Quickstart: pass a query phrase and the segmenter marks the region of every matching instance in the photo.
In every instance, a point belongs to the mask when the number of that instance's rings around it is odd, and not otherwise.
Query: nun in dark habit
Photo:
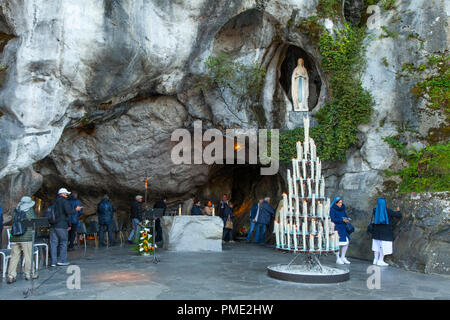
[[[394,211],[391,210],[386,207],[386,200],[383,198],[379,198],[377,201],[377,206],[373,210],[373,220],[372,243],[372,251],[374,251],[374,257],[373,264],[380,266],[389,266],[384,260],[384,256],[392,254],[393,250],[392,244],[393,240],[392,224],[391,223],[394,217],[400,218],[402,216],[399,207]]]

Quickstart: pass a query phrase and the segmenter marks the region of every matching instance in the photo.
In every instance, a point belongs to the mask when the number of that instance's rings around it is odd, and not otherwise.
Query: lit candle
[[[293,229],[293,236],[294,250],[297,251],[298,251],[297,240],[296,226],[294,224]]]
[[[309,142],[309,126],[310,124],[309,117],[303,117],[304,129],[304,133],[305,141]]]
[[[310,247],[309,251],[314,251],[314,235],[311,234],[310,237]]]
[[[323,235],[321,231],[319,231],[318,238],[318,251],[322,251],[322,239]]]
[[[311,222],[311,234],[316,234],[316,223],[315,219],[312,219]]]
[[[322,176],[320,183],[320,198],[323,198],[321,199],[325,198],[325,181],[323,177]]]
[[[274,230],[276,238],[276,248],[280,248],[280,244],[279,229],[279,225],[277,221],[275,221],[274,224]]]
[[[318,211],[317,209],[318,213],[318,217],[321,218],[323,217],[323,205],[319,200],[318,205]]]
[[[305,252],[307,248],[306,245],[306,222],[303,222],[302,227],[302,235],[303,245],[303,249]]]
[[[286,231],[287,239],[287,249],[289,250],[291,249],[290,244],[290,230],[291,226],[289,222],[287,225],[287,233]]]
[[[304,159],[303,158],[302,163],[303,179],[306,179],[307,175],[306,177],[306,161],[308,161]]]
[[[311,174],[310,176],[313,181],[314,179],[314,164],[313,160],[310,160],[310,168]]]
[[[316,203],[315,198],[315,194],[313,194],[312,197],[312,216],[315,216],[316,214],[316,208],[315,201]]]
[[[339,248],[339,238],[338,231],[336,231],[334,232],[335,242],[335,250],[338,250]]]
[[[298,195],[296,195],[295,200],[295,218],[296,224],[298,227],[299,223],[300,210],[299,205],[299,199]]]
[[[215,208],[213,203],[212,208],[212,216],[215,216]]]
[[[303,160],[305,160],[305,162],[308,158],[308,147],[309,145],[306,140],[305,140],[303,144],[304,148],[303,147],[304,155]]]
[[[316,179],[315,182],[315,193],[316,197],[319,197],[319,188],[320,180]]]
[[[312,138],[309,138],[309,145],[311,157],[309,158],[312,160],[316,160],[313,158],[314,146],[315,146],[314,141]]]
[[[307,217],[307,203],[305,199],[303,202],[303,216],[306,217]]]
[[[300,182],[301,194],[301,198],[304,198],[304,186],[302,177],[300,177]]]
[[[297,149],[297,159],[300,160],[302,159],[303,153],[302,155],[303,151],[301,141],[297,141],[296,145]]]
[[[308,197],[311,198],[312,196],[311,183],[311,179],[309,178],[307,179],[308,191]]]
[[[320,179],[321,177],[321,161],[320,163],[319,158],[317,158],[316,167],[316,179]]]
[[[182,208],[181,203],[179,206],[178,215],[181,216],[181,212]]]
[[[296,168],[297,166],[295,164],[296,160],[294,157],[292,160],[292,175],[294,183],[295,183],[297,179],[296,178],[297,174],[296,172]]]

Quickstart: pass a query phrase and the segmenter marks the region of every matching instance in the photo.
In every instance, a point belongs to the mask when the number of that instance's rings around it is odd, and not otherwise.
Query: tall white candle
[[[305,141],[309,142],[309,130],[310,124],[309,117],[303,117],[304,131],[304,135]]]
[[[310,235],[310,247],[309,251],[315,251],[314,244],[314,235]]]
[[[306,140],[305,140],[303,144],[304,154],[303,160],[306,160],[307,162],[308,157],[309,145]]]
[[[296,227],[294,224],[292,229],[293,231],[293,238],[294,250],[297,251],[298,251],[297,236]]]
[[[320,198],[325,198],[325,181],[323,177],[322,177],[320,181]]]
[[[327,231],[325,234],[326,247],[326,251],[329,251],[329,241],[330,243],[329,238],[329,234]]]
[[[304,195],[304,179],[303,181],[302,177],[300,177],[300,181],[299,184],[300,182],[301,194],[301,198],[302,198],[306,197]]]
[[[286,231],[287,238],[287,249],[290,250],[291,248],[290,243],[290,239],[291,235],[290,234],[291,229],[291,225],[288,221],[287,228],[287,233]]]
[[[313,160],[310,160],[310,168],[311,174],[310,176],[313,181],[314,179],[314,164]]]
[[[316,161],[317,160],[316,147],[316,146],[313,142],[312,149],[312,160]]]
[[[296,168],[296,174],[297,172],[296,177],[297,179],[301,177],[301,174],[299,165],[299,161],[297,158],[295,162]]]
[[[315,194],[313,194],[312,197],[312,216],[316,216],[316,207]]]
[[[316,167],[316,179],[321,179],[321,163],[319,159],[320,158],[317,158]]]
[[[308,161],[304,159],[303,158],[302,163],[303,179],[307,179],[306,170],[306,161]]]
[[[316,223],[315,219],[312,219],[311,222],[311,234],[316,234]]]
[[[311,179],[309,178],[307,179],[308,191],[308,197],[311,198],[312,196],[311,183]]]
[[[319,231],[318,238],[318,251],[321,251],[322,249],[322,239],[323,235],[322,232]]]
[[[309,158],[312,160],[316,160],[313,158],[314,146],[315,146],[314,141],[312,138],[309,138],[309,145],[311,157]]]
[[[179,206],[178,215],[181,216],[181,210],[182,208],[181,203]]]
[[[303,249],[305,252],[307,248],[306,243],[306,222],[303,222],[302,227],[302,235],[303,245]]]
[[[303,153],[302,145],[301,141],[297,141],[296,145],[297,151],[297,159],[300,160],[302,159]]]
[[[276,248],[280,248],[280,243],[279,228],[279,224],[276,220],[274,223],[274,229],[276,240]]]
[[[319,200],[318,205],[318,207],[317,214],[319,218],[322,218],[323,216],[323,205]]]
[[[306,217],[307,215],[307,203],[305,199],[303,202],[303,210],[302,210],[303,212],[303,216]]]
[[[300,212],[299,203],[299,199],[298,195],[296,195],[295,202],[295,218],[296,226],[298,227],[300,222],[299,221]],[[294,232],[296,232],[295,230]]]
[[[315,182],[315,193],[316,197],[320,197],[319,192],[319,188],[320,180],[316,179]]]
[[[287,197],[286,193],[283,193],[283,207],[281,211],[280,224],[280,228],[281,242],[282,248],[285,248],[285,236],[284,238],[286,223],[286,212],[288,205]]]
[[[296,176],[297,176],[296,170],[297,166],[295,164],[296,160],[294,157],[292,160],[292,177],[295,184],[296,180]]]
[[[335,242],[335,250],[339,249],[339,238],[338,231],[336,231],[334,232]]]

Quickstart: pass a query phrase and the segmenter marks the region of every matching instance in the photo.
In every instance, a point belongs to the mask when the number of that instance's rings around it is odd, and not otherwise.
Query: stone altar
[[[161,227],[162,227],[164,243],[163,248],[172,251],[194,252],[203,251],[209,251],[222,252],[223,220],[217,216],[164,216],[161,220]]]

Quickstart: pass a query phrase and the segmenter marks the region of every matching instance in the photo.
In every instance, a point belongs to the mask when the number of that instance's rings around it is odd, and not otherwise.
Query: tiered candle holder
[[[338,280],[326,281],[320,280],[319,283],[328,282],[336,282],[348,280],[348,272],[343,274],[340,269],[330,268],[324,268],[320,263],[318,257],[322,255],[335,254],[339,249],[339,237],[329,216],[330,199],[325,197],[325,181],[322,175],[320,158],[316,156],[316,146],[313,140],[309,136],[309,118],[303,118],[305,135],[303,146],[301,142],[297,141],[297,158],[292,159],[292,167],[287,172],[288,194],[283,193],[283,206],[278,219],[274,224],[274,231],[276,239],[276,248],[281,251],[298,253],[288,265],[288,271],[295,259],[302,253],[305,258],[305,271],[310,274],[312,270],[317,270],[316,279],[321,274],[329,276],[334,273],[339,275]],[[273,275],[280,274],[283,266],[277,266],[276,272],[269,267],[269,273],[276,278],[281,278]],[[304,280],[306,276],[302,274],[300,278]],[[292,279],[292,273],[287,278]],[[303,282],[315,282],[313,281],[299,281]]]

